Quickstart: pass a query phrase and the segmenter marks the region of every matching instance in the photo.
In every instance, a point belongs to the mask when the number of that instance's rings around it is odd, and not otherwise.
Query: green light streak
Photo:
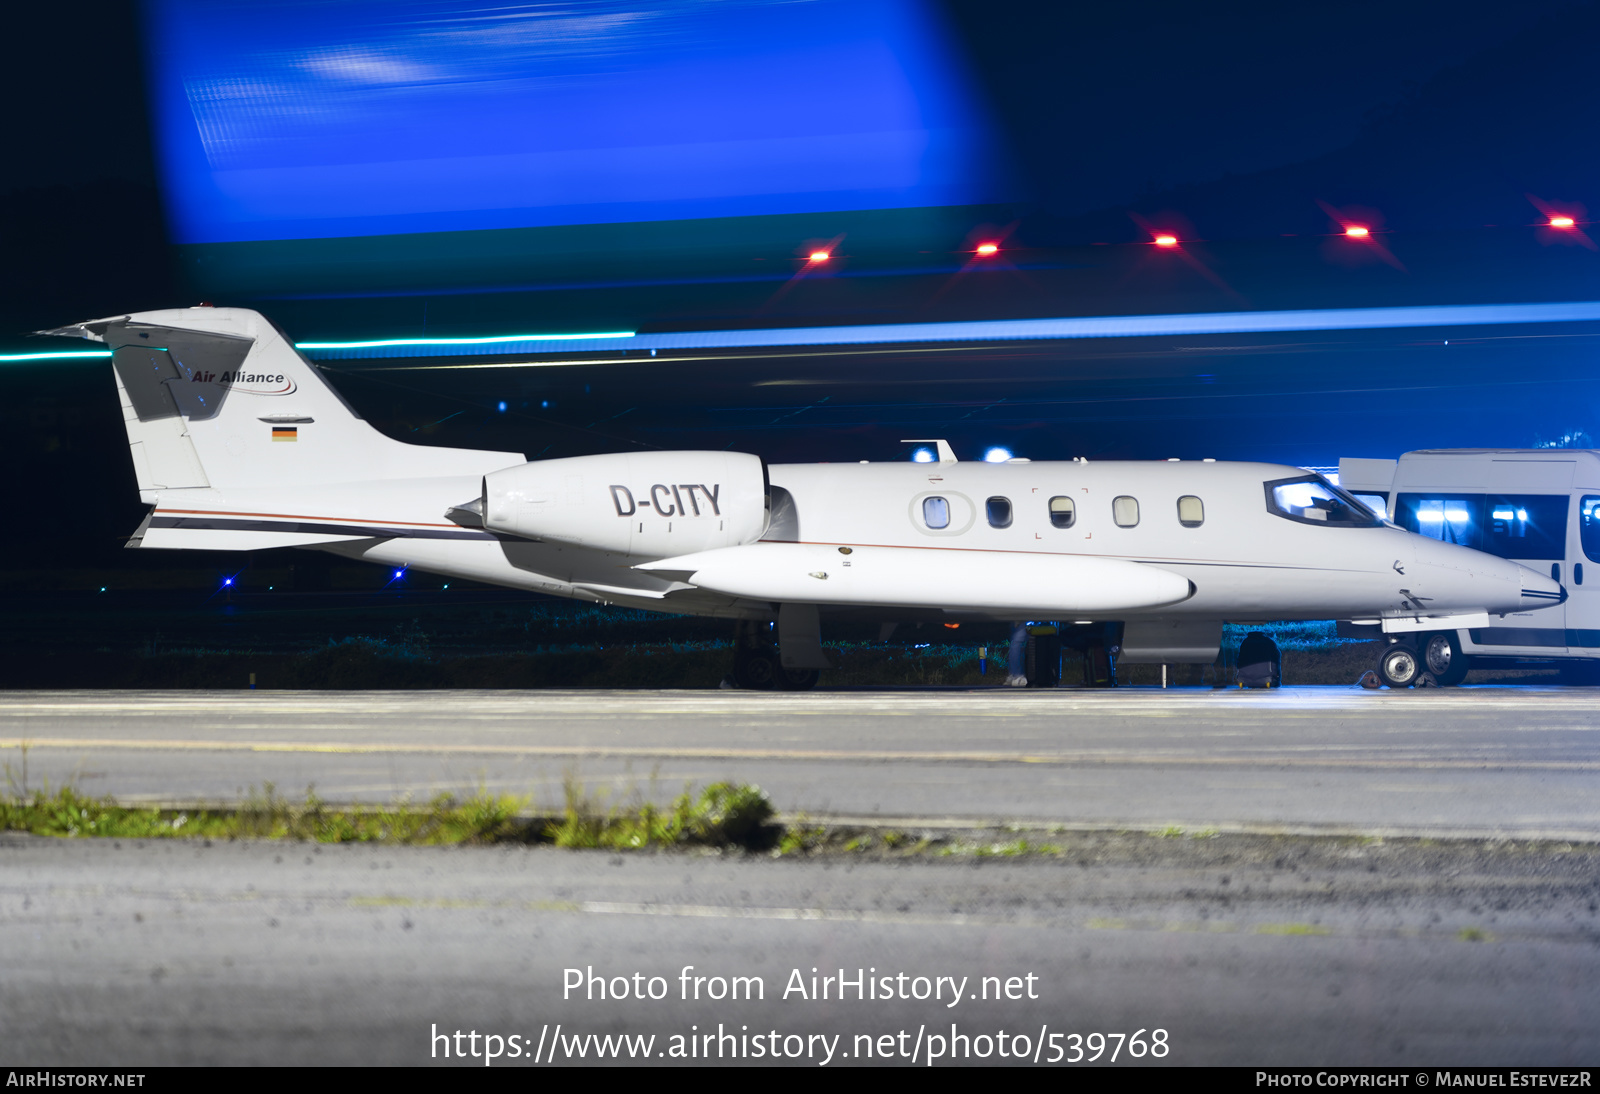
[[[532,334],[470,338],[437,338],[393,339],[349,342],[304,342],[295,344],[297,349],[345,349],[416,345],[481,345],[503,342],[550,341],[567,341],[624,338],[633,338],[636,332],[630,331],[563,334]]]
[[[0,362],[7,362],[58,359],[76,359],[107,358],[111,356],[111,351],[104,350],[100,351],[74,351],[0,355]]]

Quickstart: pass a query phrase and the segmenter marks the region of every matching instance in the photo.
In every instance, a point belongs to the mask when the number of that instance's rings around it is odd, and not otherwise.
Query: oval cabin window
[[[1008,498],[996,496],[988,498],[986,504],[987,518],[990,526],[999,529],[1008,528],[1012,523],[1013,519],[1011,502]]]
[[[1202,500],[1194,496],[1183,496],[1178,499],[1177,505],[1179,523],[1185,527],[1198,527],[1204,522],[1204,510]]]
[[[1113,512],[1114,522],[1121,527],[1133,527],[1139,523],[1139,505],[1138,500],[1130,496],[1119,496],[1113,499]]]
[[[1057,528],[1069,528],[1075,523],[1075,506],[1072,498],[1064,496],[1057,496],[1049,499],[1049,516],[1051,524]]]
[[[949,504],[946,498],[934,496],[925,498],[923,502],[923,511],[924,521],[927,527],[934,530],[941,530],[947,528],[950,522],[950,513]]]

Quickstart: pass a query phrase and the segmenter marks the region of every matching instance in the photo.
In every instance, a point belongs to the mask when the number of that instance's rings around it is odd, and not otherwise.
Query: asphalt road
[[[1141,1057],[1123,1040],[1116,1064],[1377,1065],[1396,1067],[1592,1064],[1600,1055],[1600,889],[1595,848],[1242,836],[1069,838],[1063,857],[1028,861],[923,857],[913,861],[569,852],[546,848],[442,848],[0,838],[0,1021],[7,1064],[406,1064],[485,1063],[483,1034],[499,1035],[500,1067],[598,1056],[590,1034],[653,1038],[621,1056],[662,1065],[702,1034],[758,1035],[790,1064],[833,1067],[864,1063],[947,1064],[1088,1063],[1093,1033],[1142,1035]],[[772,1064],[741,1040],[693,1044],[714,1060]],[[865,972],[879,998],[838,997],[840,969],[848,982]],[[631,995],[638,985],[647,999],[588,998],[590,974]],[[751,999],[728,999],[736,975],[746,980]]]
[[[269,783],[292,798],[313,785],[324,800],[382,802],[483,789],[529,796],[532,809],[558,807],[569,775],[597,800],[668,799],[688,784],[730,779],[759,783],[782,811],[819,817],[1043,825],[1578,839],[1600,839],[1600,690],[1489,687],[1397,692],[1308,687],[1269,692],[1132,689],[1112,691],[852,691],[776,694],[737,692],[11,692],[0,695],[0,750],[13,786],[66,785],[127,801],[235,801]]]
[[[1600,1051],[1599,694],[1584,690],[1485,688],[1400,693],[1308,688],[1274,692],[906,692],[8,693],[0,697],[0,744],[14,788],[64,784],[126,800],[231,801],[270,782],[291,795],[313,782],[324,799],[380,801],[486,787],[559,803],[562,777],[575,773],[592,794],[672,796],[686,781],[753,780],[785,811],[941,825],[1017,822],[1055,827],[1060,853],[1023,858],[845,853],[786,858],[693,852],[617,855],[523,847],[412,848],[0,837],[0,1021],[7,1063],[136,1066],[181,1063],[482,1063],[491,1044],[502,1067],[573,1059],[712,1060],[809,1065],[967,1063],[1075,1062],[1160,1063],[1445,1065],[1593,1063]],[[890,997],[840,999],[838,981],[864,970]],[[607,981],[608,998],[563,988],[594,973]],[[759,998],[729,998],[734,976],[761,983]],[[611,998],[619,985],[663,998]],[[1140,834],[1178,825],[1188,836]]]

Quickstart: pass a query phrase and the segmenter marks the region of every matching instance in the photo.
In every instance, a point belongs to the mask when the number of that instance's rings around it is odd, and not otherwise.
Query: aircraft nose
[[[1563,604],[1568,596],[1568,591],[1561,583],[1548,575],[1524,566],[1519,566],[1521,582],[1521,609],[1526,610]]]

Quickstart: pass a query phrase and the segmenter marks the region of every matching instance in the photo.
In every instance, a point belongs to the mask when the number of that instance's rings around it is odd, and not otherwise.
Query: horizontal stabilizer
[[[250,551],[284,547],[307,547],[372,538],[366,536],[208,528],[156,527],[145,525],[129,541],[128,546],[157,549],[234,551]]]

